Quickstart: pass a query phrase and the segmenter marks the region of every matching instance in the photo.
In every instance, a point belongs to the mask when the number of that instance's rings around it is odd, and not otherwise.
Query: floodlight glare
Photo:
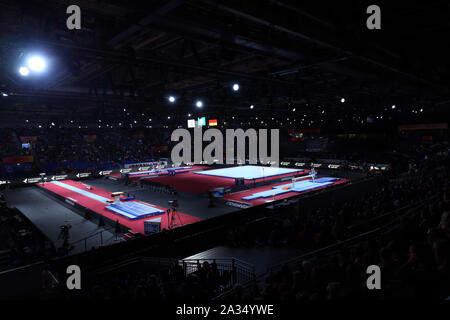
[[[174,103],[176,99],[175,98],[174,96],[171,96],[168,98],[169,102]]]
[[[238,91],[239,89],[239,84],[236,83],[232,85],[234,86],[232,87],[234,91]]]
[[[29,69],[26,67],[23,66],[19,68],[19,72],[21,76],[28,76],[29,74]]]
[[[203,106],[203,102],[199,100],[196,102],[196,106],[199,108],[201,108]]]
[[[28,61],[28,67],[33,71],[40,72],[44,70],[46,66],[46,62],[45,61],[42,57],[36,56],[32,56]]]

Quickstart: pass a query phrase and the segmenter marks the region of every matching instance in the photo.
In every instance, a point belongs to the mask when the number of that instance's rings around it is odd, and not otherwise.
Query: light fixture
[[[396,108],[396,105],[392,105],[391,108],[394,109]]]
[[[39,72],[43,71],[46,67],[46,62],[42,57],[38,56],[33,56],[28,59],[28,67],[33,71]]]
[[[21,76],[28,76],[29,74],[29,69],[26,67],[22,66],[19,68],[19,72]]]
[[[235,83],[235,85],[234,83],[232,87],[233,91],[237,92],[238,91],[240,87],[239,88],[239,84]]]
[[[345,101],[345,98],[341,98],[340,101],[342,103],[346,102]]]
[[[168,99],[170,103],[174,103],[176,99],[175,98],[174,96],[170,96]]]
[[[250,109],[254,109],[254,105],[250,105]]]
[[[198,108],[202,108],[203,106],[203,102],[201,100],[197,100],[196,103],[196,107]]]

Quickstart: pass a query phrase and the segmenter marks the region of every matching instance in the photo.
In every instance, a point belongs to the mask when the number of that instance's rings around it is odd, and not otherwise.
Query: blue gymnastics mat
[[[260,198],[266,198],[290,192],[297,192],[299,193],[316,189],[328,185],[333,184],[333,181],[340,179],[336,178],[331,178],[325,177],[323,178],[315,179],[315,182],[312,182],[312,180],[306,180],[295,182],[294,186],[292,187],[292,183],[289,183],[273,187],[271,190],[255,193],[249,196],[243,197],[240,199],[249,201]],[[285,190],[283,188],[289,186],[292,188]]]
[[[131,201],[133,202],[128,202],[114,203],[110,205],[105,207],[106,209],[114,212],[127,218],[131,220],[141,219],[163,214],[165,213],[165,211],[136,201]]]

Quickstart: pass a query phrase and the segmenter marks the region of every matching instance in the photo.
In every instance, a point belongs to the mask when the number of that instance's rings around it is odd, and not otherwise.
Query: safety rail
[[[153,270],[163,269],[167,270],[177,264],[183,271],[184,276],[187,277],[200,273],[205,267],[204,263],[207,262],[212,270],[215,270],[220,277],[224,279],[216,289],[216,294],[223,292],[237,285],[242,285],[256,279],[255,266],[244,261],[234,258],[193,259],[184,259],[182,260],[170,258],[161,258],[140,256],[130,259],[108,266],[101,268],[89,273],[88,282],[93,281],[98,278],[110,273],[116,272],[120,270],[136,268],[149,268]]]
[[[423,178],[425,176],[423,170],[419,170],[418,172],[408,172],[400,175],[394,178],[389,179],[389,182],[391,185],[400,183],[409,182],[415,180],[419,180]],[[427,171],[427,175],[430,175],[432,173],[436,173],[446,169],[445,168],[444,166],[438,166],[433,168],[432,167],[428,173]]]
[[[254,265],[238,259],[234,258],[189,259],[176,259],[170,258],[148,257],[140,256],[133,258],[118,263],[95,270],[94,274],[103,274],[116,271],[125,268],[141,263],[148,265],[168,267],[177,263],[182,268],[185,276],[192,274],[194,274],[202,269],[205,262],[206,262],[211,266],[215,264],[219,273],[228,272],[230,276],[230,284],[232,285],[244,283],[256,277]]]
[[[361,240],[374,235],[378,233],[380,229],[376,229],[371,231],[354,237],[341,242],[308,252],[302,255],[275,265],[269,268],[268,271],[258,275],[254,278],[240,285],[240,288],[244,291],[248,291],[255,286],[258,286],[266,276],[268,274],[274,272],[274,269],[278,269],[285,265],[290,265],[294,264],[298,261],[304,260],[315,256],[329,252],[335,251],[341,247],[351,245],[349,244],[360,242]],[[232,289],[225,291],[212,299],[214,300],[223,300],[228,298],[234,294],[236,288],[232,288]]]
[[[98,269],[93,272],[94,275],[106,274],[112,272],[138,264],[142,263],[148,265],[169,267],[173,264],[178,262],[178,259],[169,258],[147,257],[141,256],[132,258]]]
[[[100,235],[100,246],[103,247],[103,233],[105,232],[109,232],[115,228],[111,228],[109,229],[103,230],[88,236],[70,243],[71,247],[72,246],[81,242],[84,242],[84,252],[86,252],[90,250],[90,249],[87,248],[87,241],[92,238],[97,236]],[[123,240],[119,237],[117,237],[115,241],[120,242]]]
[[[386,213],[372,218],[366,221],[353,225],[348,226],[347,230],[357,230],[362,228],[365,226],[376,226],[378,225],[387,219],[394,217],[398,217],[399,215],[402,211],[417,207],[434,199],[437,198],[437,194],[427,198],[407,205],[400,208],[395,209]]]
[[[235,258],[213,258],[209,259],[184,259],[179,261],[180,266],[182,267],[186,276],[192,273],[199,271],[205,261],[209,264],[215,264],[220,274],[228,273],[230,276],[228,283],[224,284],[224,288],[239,284],[243,284],[253,280],[256,278],[255,266],[254,265]]]

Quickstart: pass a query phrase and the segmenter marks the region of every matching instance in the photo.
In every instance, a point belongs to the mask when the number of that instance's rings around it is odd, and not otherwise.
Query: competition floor
[[[125,185],[121,179],[98,178],[81,181],[66,180],[54,181],[43,184],[36,184],[37,188],[23,188],[7,192],[8,201],[27,214],[27,217],[57,244],[59,227],[68,221],[73,225],[72,231],[73,241],[89,237],[89,246],[105,245],[114,242],[113,225],[99,227],[95,221],[84,218],[84,210],[88,209],[112,221],[119,220],[120,224],[125,226],[134,232],[144,233],[144,220],[160,219],[162,229],[167,229],[169,225],[167,211],[169,201],[176,199],[179,204],[175,222],[176,227],[223,215],[239,210],[243,207],[264,205],[269,202],[288,198],[316,190],[332,187],[350,181],[345,179],[320,176],[312,183],[308,170],[263,167],[249,166],[240,166],[221,169],[206,170],[202,167],[182,168],[173,175],[144,176],[137,179],[159,182],[171,186],[179,192],[175,195],[156,191],[150,188],[142,188],[133,184]],[[235,187],[235,178],[243,178],[246,190],[225,194],[223,198],[217,198],[214,208],[209,208],[209,200],[205,192],[220,187]],[[137,199],[124,203],[117,203],[119,207],[110,206],[111,194],[118,191],[122,191]],[[292,176],[304,177],[292,185]],[[91,236],[103,230],[103,239]],[[252,184],[266,181],[268,185],[256,187]],[[81,251],[84,247],[76,247],[74,252]]]
[[[304,172],[300,169],[295,169],[275,167],[265,167],[259,166],[247,165],[245,166],[240,166],[197,172],[194,173],[200,175],[205,175],[221,177],[226,178],[244,178],[245,180],[262,179],[272,177],[276,177],[288,174],[294,174]]]
[[[225,195],[223,199],[241,203],[252,206],[262,205],[272,201],[284,199],[317,190],[327,188],[348,182],[350,180],[338,178],[322,177],[317,179],[313,182],[311,178],[296,182],[293,185],[292,182],[282,182],[242,191],[228,194]]]
[[[90,190],[86,188],[85,184],[78,181],[68,180],[63,180],[42,184],[38,184],[38,186],[59,196],[64,198],[67,203],[75,203],[83,207],[91,210],[113,221],[119,220],[119,223],[126,226],[135,232],[144,233],[144,221],[153,219],[147,214],[143,214],[142,217],[135,217],[131,218],[114,210],[109,210],[106,208],[108,204],[107,201],[111,199],[111,192],[100,188],[94,187]],[[168,225],[168,217],[166,211],[167,208],[147,203],[138,200],[134,200],[129,202],[128,206],[135,207],[139,206],[139,210],[133,211],[143,211],[142,207],[146,207],[145,213],[158,211],[163,213],[154,217],[161,218],[161,229],[167,229]],[[200,219],[177,211],[178,224],[183,225],[199,221]],[[116,191],[121,191],[119,186]],[[154,210],[149,210],[151,208]]]
[[[235,185],[235,178],[244,178],[244,184],[250,184],[268,180],[276,179],[290,176],[307,174],[310,170],[265,167],[251,166],[238,166],[222,169],[209,170],[183,173],[172,176],[147,177],[140,180],[156,182],[170,186],[179,191],[196,194],[204,193],[215,188],[222,187],[231,187]]]

